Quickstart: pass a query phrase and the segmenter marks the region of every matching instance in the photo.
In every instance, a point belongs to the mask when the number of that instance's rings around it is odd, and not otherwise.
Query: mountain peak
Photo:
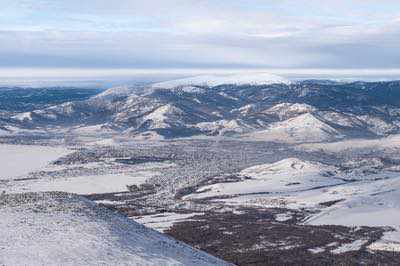
[[[157,83],[152,85],[153,88],[159,88],[170,89],[183,86],[202,86],[213,87],[221,85],[256,85],[279,84],[289,84],[290,81],[282,77],[275,75],[267,73],[245,73],[243,74],[217,75],[205,75],[186,78],[180,79]]]
[[[101,93],[93,97],[95,99],[102,99],[111,100],[118,97],[131,95],[135,88],[136,87],[124,86],[116,86],[118,87],[113,87],[104,91]]]

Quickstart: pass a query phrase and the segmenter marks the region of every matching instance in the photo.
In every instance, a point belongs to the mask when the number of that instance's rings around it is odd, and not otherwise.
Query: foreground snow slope
[[[0,265],[228,265],[222,261],[143,226],[107,209],[95,207],[94,203],[78,196],[62,193],[47,193],[39,194],[31,193],[1,196],[0,205]]]
[[[158,88],[171,89],[176,87],[185,86],[202,86],[213,87],[221,85],[257,85],[280,84],[289,84],[290,81],[282,77],[267,73],[244,73],[242,74],[220,75],[208,75],[198,76],[175,80],[158,83],[152,85],[153,88]]]

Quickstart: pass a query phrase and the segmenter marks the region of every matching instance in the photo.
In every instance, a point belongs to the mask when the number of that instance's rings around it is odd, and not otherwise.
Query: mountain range
[[[136,139],[155,139],[197,136],[229,136],[261,140],[272,140],[290,142],[309,142],[332,141],[345,138],[366,137],[370,138],[383,136],[399,132],[400,122],[400,81],[374,82],[341,82],[318,80],[291,81],[278,76],[267,74],[247,74],[243,75],[202,76],[140,86],[122,86],[109,89],[86,99],[70,101],[29,111],[0,116],[0,130],[5,134],[9,134],[34,130],[40,132],[64,132],[93,135],[104,134],[123,134]]]

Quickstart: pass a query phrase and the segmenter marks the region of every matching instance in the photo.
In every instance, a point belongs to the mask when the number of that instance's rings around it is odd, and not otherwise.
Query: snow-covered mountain
[[[4,129],[11,125],[15,128],[27,130],[41,130],[56,131],[62,128],[73,129],[72,133],[115,134],[127,134],[133,137],[145,138],[147,137],[170,138],[199,135],[224,135],[253,137],[257,139],[302,142],[330,141],[348,137],[367,137],[382,136],[398,132],[400,124],[400,82],[366,82],[344,83],[310,81],[291,83],[283,78],[268,74],[247,75],[204,76],[165,82],[139,87],[131,86],[112,88],[86,100],[67,102],[32,111],[17,113],[4,121],[0,120]]]
[[[265,130],[253,132],[246,136],[247,138],[259,140],[273,140],[293,142],[309,142],[332,141],[339,138],[343,137],[340,132],[326,123],[322,121],[315,116],[309,113],[303,114],[281,122],[277,122],[273,123]]]
[[[170,81],[153,84],[152,87],[155,88],[170,89],[178,87],[193,86],[213,87],[223,85],[257,85],[280,84],[290,84],[290,81],[282,77],[267,73],[250,73],[248,74],[220,75],[208,75],[192,77]]]

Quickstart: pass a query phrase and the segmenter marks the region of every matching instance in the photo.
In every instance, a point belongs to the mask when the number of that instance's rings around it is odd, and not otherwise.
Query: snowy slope
[[[99,99],[104,100],[111,101],[119,97],[122,97],[127,96],[131,94],[135,91],[135,87],[123,86],[117,86],[119,87],[115,87],[108,89],[105,91],[91,98],[94,99]]]
[[[153,131],[162,138],[172,138],[192,136],[200,134],[209,135],[223,135],[227,133],[234,135],[261,130],[266,130],[255,134],[256,139],[301,142],[330,141],[343,136],[348,138],[385,136],[400,132],[400,94],[389,97],[391,87],[400,85],[391,83],[379,84],[367,84],[369,89],[360,90],[357,84],[347,84],[345,88],[341,84],[322,85],[317,82],[312,84],[290,83],[284,78],[264,73],[254,74],[212,75],[169,81],[147,86],[125,86],[112,88],[88,99],[83,101],[68,102],[28,112],[14,113],[2,121],[0,116],[0,122],[3,129],[7,129],[11,126],[19,130],[9,130],[13,133],[23,134],[22,130],[39,130],[57,133],[73,128],[78,129],[70,132],[79,135],[95,135],[129,133],[132,137],[149,138],[142,134],[152,134]],[[373,89],[378,85],[384,88],[377,90]],[[225,84],[230,86],[217,86]]]
[[[184,113],[183,111],[176,107],[170,104],[168,104],[155,109],[154,111],[147,115],[143,117],[143,120],[149,122],[149,129],[166,128],[172,127],[175,126],[183,126],[181,121],[180,118]]]
[[[320,213],[311,217],[307,222],[307,224],[319,225],[323,224],[327,224],[351,226],[391,226],[395,231],[386,232],[382,239],[372,244],[369,249],[392,251],[400,252],[400,204],[399,200],[400,196],[400,180],[396,177],[394,178],[380,180],[373,182],[365,182],[345,185],[334,189],[330,189],[311,198],[304,197],[303,200],[318,202],[329,197],[334,198],[345,199],[331,207],[325,209]],[[381,177],[386,174],[380,174]]]
[[[107,124],[99,124],[95,125],[78,127],[71,129],[71,132],[81,135],[93,135],[101,133],[110,133],[108,134],[115,133],[115,132],[113,129],[109,128]]]
[[[252,128],[244,123],[243,121],[237,120],[216,120],[218,121],[210,122],[204,122],[196,124],[195,126],[204,132],[208,132],[212,134],[225,135],[228,133],[242,133],[250,131]]]
[[[316,108],[307,104],[293,103],[282,103],[274,106],[266,110],[262,111],[262,113],[275,115],[279,117],[279,118],[283,120],[286,119],[303,114],[308,113],[315,112]]]
[[[200,199],[212,197],[222,197],[217,201],[232,205],[270,207],[281,207],[299,210],[303,209],[318,210],[318,212],[312,213],[304,223],[315,225],[341,225],[354,227],[361,226],[388,226],[394,230],[385,233],[383,238],[368,247],[373,250],[400,251],[400,184],[399,173],[400,169],[398,166],[385,168],[377,172],[362,172],[360,165],[365,163],[361,160],[354,161],[355,172],[351,171],[342,171],[342,167],[330,166],[318,163],[305,161],[294,158],[289,158],[272,164],[257,165],[243,170],[238,175],[250,177],[252,179],[242,179],[242,181],[229,183],[219,183],[198,188],[194,193],[185,197],[191,199]],[[375,169],[377,162],[373,159],[369,168]]]
[[[286,142],[314,142],[331,141],[342,137],[340,132],[319,119],[315,115],[308,113],[303,114],[281,122],[277,122],[270,125],[268,129],[251,133],[245,136],[245,138],[255,140],[272,140]]]
[[[315,187],[326,186],[343,183],[341,180],[335,179],[332,176],[324,174],[329,171],[333,173],[335,169],[329,166],[307,161],[304,161],[297,158],[288,158],[275,163],[258,165],[242,170],[239,174],[239,176],[250,178],[239,182],[220,183],[204,186],[198,189],[195,194],[190,195],[186,198],[203,198],[219,196],[232,196],[261,193],[285,193],[311,189]]]
[[[71,194],[57,193],[45,193],[43,194],[19,194],[3,196],[0,202],[0,233],[0,265],[7,265],[228,265],[222,261],[141,225],[123,216],[104,208],[96,207],[94,203],[85,199]]]
[[[244,73],[246,74],[223,75],[209,75],[199,76],[181,79],[169,81],[158,83],[152,85],[153,88],[159,88],[170,89],[182,86],[202,86],[213,87],[221,85],[256,85],[279,84],[289,84],[290,81],[282,77],[274,75],[267,73]]]

